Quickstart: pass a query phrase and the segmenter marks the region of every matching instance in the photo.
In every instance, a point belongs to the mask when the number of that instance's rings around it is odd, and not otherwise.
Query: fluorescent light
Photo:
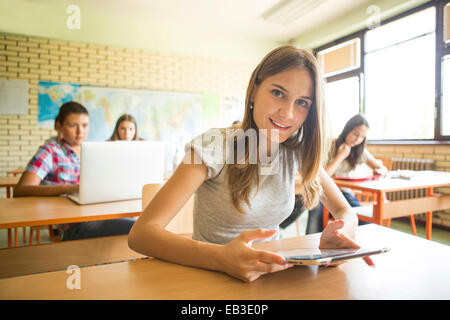
[[[320,5],[327,0],[282,0],[274,5],[261,15],[264,20],[268,22],[283,25],[287,25],[293,22],[304,15],[308,13]]]

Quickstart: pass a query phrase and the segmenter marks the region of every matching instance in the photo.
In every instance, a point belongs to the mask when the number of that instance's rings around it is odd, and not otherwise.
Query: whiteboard
[[[0,114],[9,115],[24,115],[28,114],[29,89],[29,85],[27,80],[14,80],[0,79]]]

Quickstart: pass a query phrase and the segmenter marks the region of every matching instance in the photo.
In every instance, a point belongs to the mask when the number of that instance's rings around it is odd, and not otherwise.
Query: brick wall
[[[421,145],[369,145],[368,148],[371,153],[376,157],[397,157],[410,158],[433,159],[435,162],[435,170],[450,172],[450,145],[437,145],[433,146],[427,145],[419,146]],[[446,227],[450,227],[450,210],[433,213],[433,224]],[[450,194],[450,187],[446,188],[436,188],[435,191],[439,193]],[[423,213],[422,215],[417,215],[416,220],[425,221],[425,217]]]
[[[67,82],[111,87],[199,93],[209,93],[244,96],[248,80],[256,62],[234,61],[226,61],[216,58],[208,58],[142,50],[113,47],[84,43],[79,43],[0,33],[0,78],[13,79],[25,79],[29,81],[29,98],[28,115],[0,115],[0,176],[5,176],[7,171],[25,166],[28,161],[34,154],[41,143],[55,134],[52,130],[37,127],[38,101],[38,81]],[[4,198],[6,194],[4,187],[0,189],[0,198]]]
[[[225,61],[220,59],[198,57],[167,53],[72,42],[0,33],[0,78],[13,79],[25,79],[29,81],[29,100],[28,115],[0,115],[0,176],[5,176],[7,171],[24,166],[44,140],[55,134],[53,130],[38,128],[37,123],[37,105],[38,81],[68,82],[122,88],[136,88],[153,90],[204,93],[233,94],[244,95],[250,74],[257,62]],[[437,170],[450,171],[450,146],[390,146],[372,145],[368,149],[377,157],[396,157],[427,158],[435,160]],[[435,223],[450,226],[450,211],[434,214]],[[0,198],[4,198],[6,194],[5,189],[0,188]],[[440,188],[440,192],[450,193],[449,188]]]

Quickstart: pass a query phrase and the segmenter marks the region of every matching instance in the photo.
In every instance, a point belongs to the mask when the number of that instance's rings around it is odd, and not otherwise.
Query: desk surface
[[[210,300],[215,299],[272,299],[276,300],[295,299],[450,299],[450,279],[447,275],[450,268],[450,250],[448,246],[375,225],[366,225],[358,228],[356,237],[362,245],[390,246],[391,251],[385,254],[374,256],[375,268],[368,267],[361,259],[352,260],[338,267],[321,268],[314,266],[296,267],[280,272],[265,275],[252,283],[245,283],[221,273],[174,264],[154,259],[126,262],[82,268],[80,270],[81,289],[66,289],[66,281],[70,275],[62,271],[4,279],[0,279],[0,299],[200,299]],[[286,250],[298,247],[317,247],[320,234],[274,241],[260,245],[258,247],[275,250]]]
[[[84,205],[79,205],[70,200],[65,197],[22,197],[20,198],[0,199],[0,228],[12,228],[19,227],[69,223],[85,221],[102,220],[129,217],[135,216],[141,214],[141,199],[112,202]]]
[[[340,187],[347,187],[369,191],[380,191],[387,192],[403,190],[409,190],[433,187],[450,186],[450,172],[432,171],[429,170],[425,171],[410,171],[413,175],[411,179],[391,178],[381,178],[376,180],[358,181],[359,182],[344,180],[334,179],[335,183]]]
[[[7,171],[8,176],[10,174],[16,176],[16,175],[20,175],[24,172],[24,168],[18,168],[13,170]]]

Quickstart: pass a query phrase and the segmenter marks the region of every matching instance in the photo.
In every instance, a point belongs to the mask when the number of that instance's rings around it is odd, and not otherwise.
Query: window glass
[[[365,113],[370,125],[368,139],[433,139],[434,133],[435,63],[435,33],[427,35],[376,51],[365,55],[365,77],[366,81],[365,96],[366,104]]]
[[[365,36],[365,53],[364,57],[365,69],[365,114],[371,127],[368,134],[368,138],[374,140],[430,139],[434,139],[435,115],[434,109],[435,99],[435,40],[436,10],[434,6],[429,8],[368,31]]]
[[[325,100],[332,131],[333,138],[336,138],[341,132],[346,122],[353,116],[359,113],[359,92],[360,90],[359,77],[351,77],[345,79],[331,82],[326,84],[325,91]]]
[[[435,31],[436,11],[434,6],[411,15],[381,26],[367,32],[365,36],[365,52],[369,52],[396,44],[406,40],[413,39],[422,35],[432,33]]]
[[[441,99],[441,135],[450,135],[450,55],[448,55],[442,58],[442,85],[441,90],[442,94]]]

